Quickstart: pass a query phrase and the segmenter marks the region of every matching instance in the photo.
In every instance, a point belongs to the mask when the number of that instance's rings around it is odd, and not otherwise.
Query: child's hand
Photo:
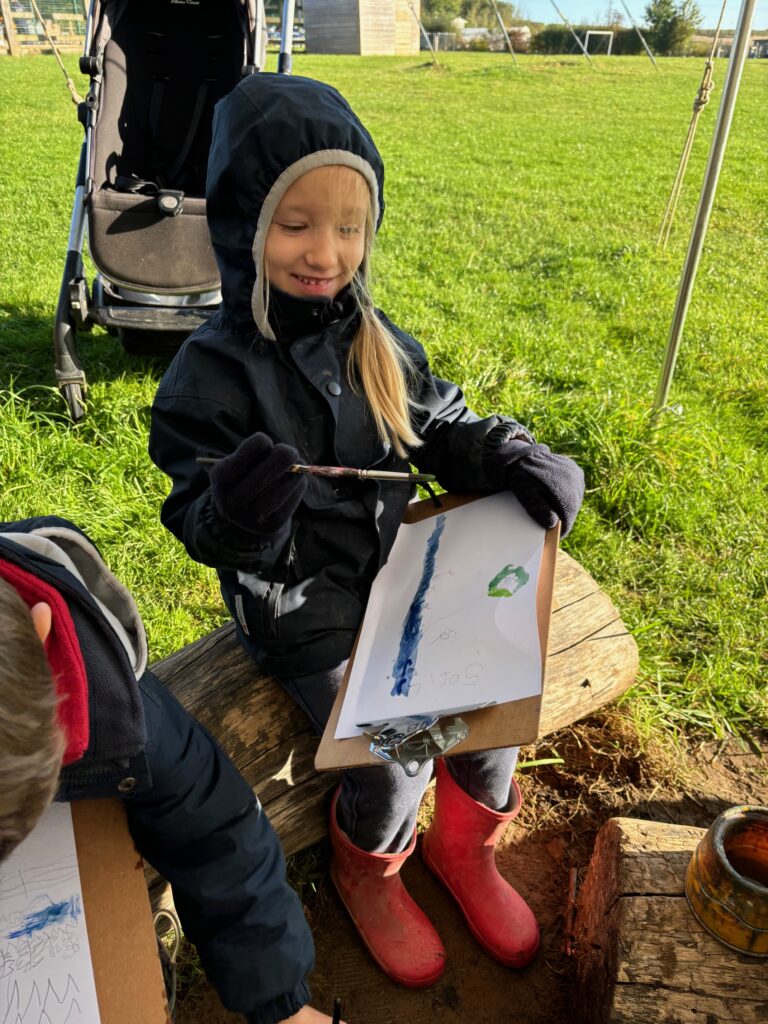
[[[290,520],[302,499],[307,485],[305,476],[289,472],[290,467],[299,461],[298,452],[291,446],[279,443],[275,445],[265,433],[255,433],[243,441],[235,451],[215,464],[210,471],[210,481],[214,504],[222,515],[241,528],[251,533],[269,536],[278,533]]]
[[[529,515],[541,526],[546,529],[553,527],[559,519],[562,524],[562,537],[570,531],[583,499],[584,489],[584,477],[581,468],[570,458],[552,453],[545,444],[532,444],[519,440],[511,440],[503,444],[494,455],[496,473],[502,475],[504,486],[514,493]]]
[[[282,1024],[331,1024],[332,1019],[331,1017],[316,1010],[309,1006],[305,1006],[295,1015],[279,1023]],[[346,1024],[342,1020],[341,1024]]]

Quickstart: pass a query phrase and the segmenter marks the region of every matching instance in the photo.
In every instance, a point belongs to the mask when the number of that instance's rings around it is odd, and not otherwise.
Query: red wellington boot
[[[445,968],[445,952],[439,936],[426,916],[408,894],[399,875],[402,865],[415,849],[416,831],[406,851],[396,854],[368,853],[354,846],[338,825],[336,817],[338,789],[331,804],[330,835],[333,852],[331,877],[364,943],[374,960],[388,976],[398,983],[413,988],[425,987],[437,980]]]
[[[495,863],[494,848],[509,822],[517,815],[521,799],[518,784],[512,780],[511,798],[515,808],[509,812],[497,812],[475,801],[454,781],[442,759],[436,759],[436,789],[434,818],[422,841],[422,853],[427,866],[445,885],[457,901],[470,929],[480,944],[496,959],[509,967],[524,967],[534,958],[539,945],[539,931],[533,913],[520,895],[500,876]]]

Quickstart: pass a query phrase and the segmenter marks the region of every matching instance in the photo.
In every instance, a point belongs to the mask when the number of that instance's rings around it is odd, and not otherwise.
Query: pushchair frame
[[[100,96],[104,79],[104,48],[97,45],[96,36],[100,18],[109,0],[90,0],[83,55],[80,59],[80,71],[89,77],[89,87],[85,100],[78,105],[78,118],[85,131],[80,152],[67,248],[55,317],[53,334],[55,379],[73,421],[80,421],[86,412],[87,378],[77,354],[77,332],[99,324],[118,335],[127,351],[137,354],[169,354],[217,308],[220,298],[217,280],[211,280],[211,287],[192,290],[161,288],[154,290],[146,282],[135,288],[130,282],[119,282],[102,272],[96,259],[97,273],[90,288],[86,277],[83,255],[88,229],[88,216],[93,214],[92,198],[98,189],[92,173]],[[259,72],[265,65],[267,35],[263,0],[230,0],[237,8],[243,28],[243,49],[242,76]],[[135,342],[142,332],[146,332],[146,348]],[[93,259],[92,239],[88,236],[89,250]]]

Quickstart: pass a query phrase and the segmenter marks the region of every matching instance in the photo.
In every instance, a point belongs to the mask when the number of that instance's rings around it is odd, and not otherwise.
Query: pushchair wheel
[[[172,357],[190,334],[185,331],[174,331],[142,330],[131,328],[118,327],[117,334],[126,354],[137,356],[147,356]]]
[[[62,395],[69,411],[70,416],[73,422],[78,422],[83,419],[85,415],[84,392],[83,386],[78,383],[69,383],[61,386]]]

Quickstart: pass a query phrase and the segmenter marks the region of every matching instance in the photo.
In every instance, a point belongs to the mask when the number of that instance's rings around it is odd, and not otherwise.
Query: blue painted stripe
[[[6,935],[6,939],[15,939],[25,937],[35,932],[40,931],[51,925],[66,923],[67,919],[75,923],[80,914],[80,904],[78,895],[74,895],[69,899],[55,904],[51,903],[42,909],[27,914],[23,923],[14,931]]]
[[[421,626],[424,602],[433,578],[437,551],[446,520],[445,513],[437,517],[436,525],[427,542],[421,579],[414,597],[404,621],[399,650],[393,669],[394,684],[391,692],[392,696],[408,696],[415,667],[418,648],[422,635]]]

